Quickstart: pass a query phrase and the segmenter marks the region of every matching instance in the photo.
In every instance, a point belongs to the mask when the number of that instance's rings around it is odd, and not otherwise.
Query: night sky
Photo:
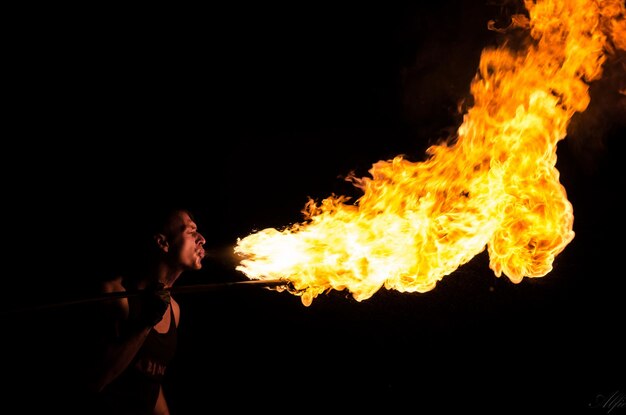
[[[280,228],[302,220],[301,211],[309,197],[319,201],[332,194],[361,195],[343,178],[352,171],[364,177],[373,163],[401,154],[419,162],[426,148],[457,129],[463,115],[457,111],[470,101],[469,88],[483,48],[501,43],[501,35],[487,29],[488,19],[505,25],[512,12],[521,10],[512,2],[461,1],[428,7],[410,3],[343,6],[324,4],[188,7],[136,10],[85,10],[80,18],[60,17],[31,32],[16,64],[24,90],[16,104],[24,115],[5,188],[16,250],[7,259],[19,269],[9,278],[6,306],[9,312],[9,377],[15,381],[7,396],[28,407],[21,393],[53,397],[62,407],[73,399],[72,367],[76,366],[75,340],[87,322],[78,306],[27,311],[38,305],[85,297],[92,283],[108,271],[124,235],[118,224],[165,198],[191,208],[212,252],[230,252],[238,238],[268,227]],[[559,143],[557,168],[574,208],[576,237],[557,258],[551,274],[516,284],[493,275],[485,251],[442,280],[434,290],[419,295],[382,290],[360,303],[343,291],[319,296],[306,308],[297,296],[261,288],[236,288],[180,295],[179,349],[166,382],[173,414],[214,413],[224,404],[233,410],[362,410],[381,403],[388,413],[429,413],[426,408],[499,409],[517,408],[590,410],[604,395],[626,394],[624,363],[623,202],[624,177],[621,151],[626,131],[626,97],[614,85],[626,85],[623,63],[608,61],[605,77],[592,85],[589,110],[572,118],[567,138]],[[234,282],[248,280],[225,255],[206,262],[203,271],[183,275],[177,285]]]

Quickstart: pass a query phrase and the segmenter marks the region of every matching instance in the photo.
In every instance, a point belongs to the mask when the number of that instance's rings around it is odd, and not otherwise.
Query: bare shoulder
[[[104,304],[111,314],[118,317],[127,317],[129,311],[128,300],[124,297],[117,298],[113,298],[104,302]],[[117,277],[115,278],[104,281],[101,286],[101,291],[105,294],[110,294],[114,293],[125,292],[126,290],[122,283],[122,277]]]
[[[101,289],[102,287],[102,292],[106,293],[121,292],[125,291],[125,289],[122,283],[122,277],[115,277],[115,278],[103,281],[102,284]]]

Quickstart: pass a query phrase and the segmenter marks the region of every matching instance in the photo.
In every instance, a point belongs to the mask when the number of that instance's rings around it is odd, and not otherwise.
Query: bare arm
[[[92,388],[98,392],[120,375],[128,366],[144,342],[151,328],[147,327],[128,335],[118,336],[107,341],[101,352],[100,361],[94,366],[97,368],[94,374]]]
[[[99,346],[90,382],[91,389],[98,392],[120,375],[129,365],[143,344],[150,331],[151,327],[134,326],[126,325],[126,330],[122,327],[128,319],[129,313],[128,299],[123,298],[107,304],[103,309],[104,316],[99,337]],[[106,283],[104,292],[118,292],[124,290],[118,282]]]

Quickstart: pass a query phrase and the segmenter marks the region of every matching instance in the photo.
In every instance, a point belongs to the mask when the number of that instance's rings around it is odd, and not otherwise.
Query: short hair
[[[187,213],[193,220],[194,216],[190,208],[184,206],[167,204],[159,204],[152,206],[140,208],[133,206],[121,211],[121,215],[113,228],[116,253],[113,259],[113,273],[118,274],[132,275],[139,268],[154,260],[159,251],[154,237],[160,233],[169,234],[168,228],[174,217],[182,212]]]
[[[141,216],[137,217],[136,227],[136,231],[141,236],[150,238],[159,233],[166,233],[170,230],[168,229],[174,217],[175,217],[182,212],[186,213],[193,218],[193,214],[188,208],[176,205],[172,206],[166,205],[168,206],[158,206],[155,208],[147,210],[140,214]]]

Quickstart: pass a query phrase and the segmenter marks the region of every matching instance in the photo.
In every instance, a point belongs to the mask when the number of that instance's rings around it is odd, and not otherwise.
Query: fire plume
[[[541,277],[551,272],[554,259],[573,240],[573,208],[559,179],[556,150],[574,113],[584,111],[589,103],[588,83],[601,77],[605,59],[617,49],[626,49],[626,14],[623,0],[526,0],[527,14],[514,16],[509,30],[525,30],[529,35],[529,41],[522,51],[507,46],[483,49],[477,72],[470,89],[475,103],[465,114],[454,140],[429,147],[424,161],[412,162],[401,156],[374,163],[369,171],[371,177],[348,177],[363,194],[352,204],[348,197],[333,195],[317,203],[310,199],[303,210],[305,220],[282,230],[268,228],[238,239],[235,252],[243,258],[236,268],[252,279],[287,279],[307,307],[316,296],[329,290],[348,290],[358,302],[369,298],[382,287],[403,292],[425,292],[433,289],[439,281],[486,249],[489,255],[489,266],[498,278],[503,274],[517,284],[525,277]]]

